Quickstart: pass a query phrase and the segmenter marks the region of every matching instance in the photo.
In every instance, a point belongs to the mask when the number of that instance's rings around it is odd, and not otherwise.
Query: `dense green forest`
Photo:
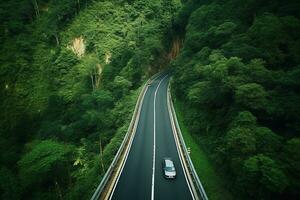
[[[231,191],[235,199],[299,199],[300,192],[300,77],[300,2],[296,0],[267,0],[263,1],[255,0],[188,0],[173,20],[172,28],[169,32],[171,37],[178,37],[182,39],[182,46],[179,57],[171,63],[174,74],[172,85],[174,96],[184,107],[184,120],[191,133],[205,151],[213,163],[218,174],[225,180],[227,188]]]
[[[186,126],[207,154],[217,173],[225,182],[234,199],[298,199],[300,195],[300,14],[300,2],[296,0],[180,0],[9,0],[0,2],[0,193],[0,199],[89,199],[97,186],[113,158],[127,130],[141,85],[153,74],[166,67],[173,71],[172,88],[174,100],[184,107],[183,117]]]
[[[1,99],[0,106],[0,199],[89,199],[100,181],[118,148],[127,129],[140,87],[145,80],[160,69],[168,60],[168,40],[164,37],[171,27],[172,17],[182,4],[175,0],[30,0],[9,0],[0,2],[0,95]]]

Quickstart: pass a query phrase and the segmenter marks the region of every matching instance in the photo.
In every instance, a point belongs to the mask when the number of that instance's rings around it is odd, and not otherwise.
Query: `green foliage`
[[[1,180],[0,178],[0,183],[1,199],[18,199],[20,198],[19,194],[21,193],[17,190],[19,189],[19,185],[17,177],[14,175],[12,171],[4,167],[3,166],[0,170],[0,174]]]
[[[233,119],[230,125],[230,127],[241,127],[245,126],[250,127],[256,124],[256,118],[251,112],[247,111],[242,111],[240,112],[239,112],[237,116]]]
[[[103,110],[108,109],[112,107],[114,102],[114,99],[112,95],[109,91],[101,90],[96,90],[95,92],[94,90],[93,97],[95,98],[95,102],[98,106],[99,109]]]
[[[265,127],[257,127],[255,130],[256,134],[257,146],[258,151],[270,156],[278,154],[282,148],[282,138],[269,129]]]
[[[23,188],[26,192],[30,193],[30,191],[34,193],[41,191],[35,190],[48,183],[54,192],[55,188],[59,188],[67,183],[67,178],[70,174],[70,166],[72,166],[72,160],[74,159],[72,156],[74,146],[62,144],[52,140],[45,140],[43,141],[35,141],[30,145],[29,150],[21,159],[18,163],[20,171],[21,183]],[[56,193],[57,197],[58,197],[62,194]]]
[[[299,152],[296,141],[298,137],[300,120],[298,113],[300,108],[299,79],[299,34],[300,16],[296,10],[300,8],[300,4],[292,0],[283,2],[278,0],[272,1],[264,1],[246,0],[242,2],[237,0],[223,1],[214,0],[200,1],[192,0],[186,2],[175,18],[171,33],[173,34],[180,30],[176,37],[184,37],[184,42],[180,54],[171,65],[174,75],[172,86],[175,97],[181,102],[185,102],[183,109],[187,112],[184,116],[187,127],[200,143],[214,162],[215,168],[225,177],[228,187],[233,193],[235,199],[268,199],[299,198],[299,185],[295,180],[299,177],[298,172],[300,167],[297,163]]]
[[[1,180],[0,184],[1,198],[8,199],[89,199],[112,159],[128,127],[140,87],[147,77],[158,71],[168,61],[167,54],[169,50],[163,39],[172,22],[172,17],[177,11],[181,4],[179,0],[123,1],[105,1],[33,0],[10,0],[0,3],[0,44],[0,110],[0,144]],[[99,146],[105,153],[99,157]]]
[[[290,185],[289,192],[290,192],[294,195],[299,195],[299,191],[298,188],[300,187],[299,180],[298,182],[300,175],[300,153],[299,155],[300,149],[300,139],[298,138],[295,138],[288,140],[284,147],[282,154],[283,166],[285,166],[285,169],[289,179]]]
[[[247,83],[249,84],[245,84],[238,87],[235,96],[236,103],[247,109],[251,109],[249,110],[256,109],[260,109],[265,107],[266,103],[266,98],[267,94],[262,86],[258,84],[254,83]]]
[[[256,151],[256,141],[255,136],[251,130],[247,128],[243,128],[240,127],[232,129],[227,133],[225,140],[228,153],[231,157],[246,157],[252,154]]]
[[[208,84],[208,82],[200,82],[195,84],[194,84],[189,91],[188,95],[188,99],[192,102],[195,103],[199,103],[206,104],[210,102],[206,95],[207,93],[206,89]]]
[[[202,141],[198,139],[197,135],[192,135],[188,130],[185,122],[183,116],[189,113],[182,109],[183,103],[178,101],[178,99],[174,99],[174,103],[176,114],[185,143],[189,147],[191,151],[190,156],[192,160],[193,164],[198,175],[201,179],[201,182],[204,188],[206,193],[210,199],[221,199],[228,200],[233,198],[229,191],[225,186],[225,181],[219,176],[218,171],[214,167],[213,163],[205,152],[201,147],[201,143]]]
[[[23,181],[22,179],[24,185],[28,185],[35,182],[35,178],[39,179],[44,176],[55,175],[55,168],[59,165],[63,165],[70,160],[67,158],[72,151],[72,147],[61,144],[51,140],[47,140],[40,142],[35,142],[30,148],[31,150],[26,154],[25,154],[19,162],[20,169],[20,173],[23,174]]]
[[[125,78],[121,76],[116,76],[113,82],[114,89],[115,95],[118,99],[119,98],[123,96],[124,96],[124,94],[128,93],[129,90],[132,85],[132,83]]]
[[[280,193],[288,186],[288,181],[285,175],[280,168],[275,162],[275,161],[268,157],[262,154],[259,154],[248,159],[244,161],[243,170],[243,175],[240,179],[241,183],[246,187],[244,191],[257,191],[257,194],[248,194],[253,197],[266,198],[269,194],[275,192]]]

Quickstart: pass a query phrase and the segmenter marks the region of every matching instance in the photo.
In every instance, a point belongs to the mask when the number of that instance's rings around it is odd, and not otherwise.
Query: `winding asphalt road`
[[[183,171],[172,131],[167,104],[167,88],[169,80],[169,76],[164,74],[155,79],[148,88],[143,101],[139,120],[135,136],[124,167],[110,198],[116,200],[145,200],[149,199],[154,200],[158,200],[162,199],[167,200],[186,200],[193,199],[193,197]],[[177,176],[175,180],[168,180],[164,178],[162,170],[162,159],[165,157],[170,157],[173,159],[177,172]]]

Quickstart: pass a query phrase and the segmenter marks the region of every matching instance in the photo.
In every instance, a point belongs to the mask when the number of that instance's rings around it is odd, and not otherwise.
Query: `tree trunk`
[[[59,185],[56,179],[55,181],[55,185],[57,189],[58,196],[60,200],[63,200],[63,198],[61,190]]]
[[[96,69],[95,78],[95,88],[98,89],[100,85],[102,70],[102,68],[100,64],[98,64],[97,63],[96,67],[95,71]]]
[[[80,0],[77,0],[77,3],[78,7],[77,5],[78,9],[78,14],[80,10]]]
[[[100,156],[101,164],[103,173],[104,175],[105,171],[103,159],[103,151],[102,147],[101,136],[99,137],[100,147],[99,145],[100,149]]]
[[[55,37],[57,46],[59,46],[60,43],[59,42],[58,34],[56,32]]]
[[[33,4],[35,12],[37,19],[40,15],[40,14],[38,5],[37,0],[33,0]]]
[[[92,84],[92,88],[94,91],[95,87],[94,84],[94,80],[93,73],[90,74]]]

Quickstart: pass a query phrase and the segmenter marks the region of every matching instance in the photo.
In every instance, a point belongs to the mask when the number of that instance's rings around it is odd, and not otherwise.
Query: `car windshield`
[[[165,170],[170,172],[175,171],[174,165],[172,161],[170,160],[166,160],[165,163],[166,161],[166,165]]]
[[[175,171],[175,168],[173,167],[166,167],[165,170],[169,172],[171,172]]]

